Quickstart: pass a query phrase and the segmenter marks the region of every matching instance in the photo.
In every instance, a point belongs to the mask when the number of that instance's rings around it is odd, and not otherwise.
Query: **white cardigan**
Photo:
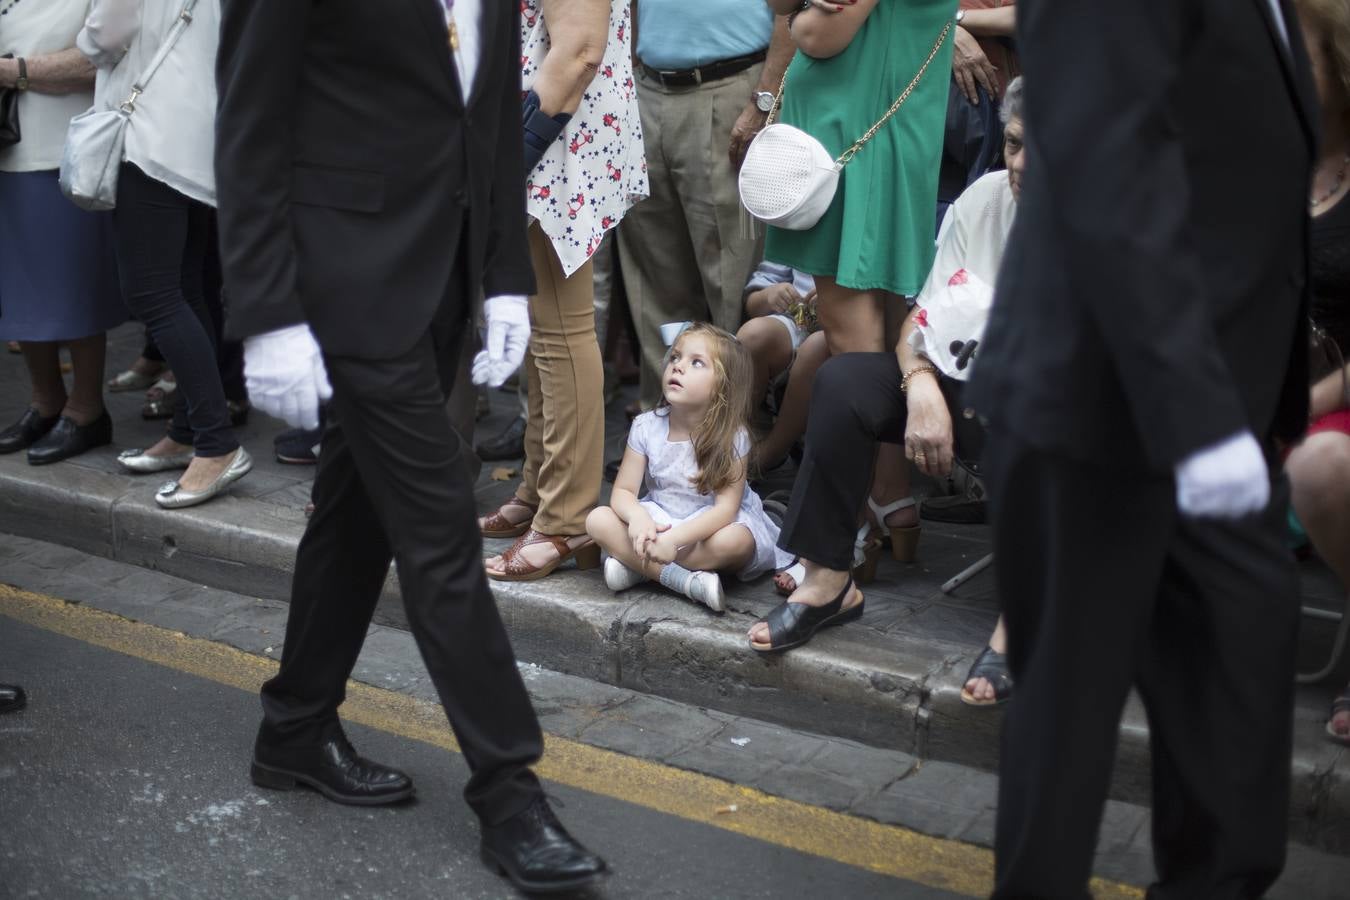
[[[0,172],[27,172],[56,170],[59,166],[70,119],[88,109],[93,100],[93,91],[86,91],[65,95],[56,95],[27,90],[19,94],[18,105],[22,139],[18,144],[0,150]],[[11,53],[19,57],[31,58],[72,48],[90,6],[89,0],[44,0],[40,3],[25,3],[13,8],[0,29],[0,54]]]
[[[124,160],[192,199],[215,206],[214,151],[214,125],[216,97],[214,69],[219,36],[220,0],[197,0],[192,21],[138,100],[128,128]],[[116,106],[130,97],[133,83],[142,76],[183,9],[183,0],[94,0],[85,26],[76,43],[98,69],[94,106],[105,110]]]

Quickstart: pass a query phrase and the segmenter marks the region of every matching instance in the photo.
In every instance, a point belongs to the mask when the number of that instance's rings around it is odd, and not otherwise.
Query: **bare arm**
[[[923,372],[911,376],[905,398],[907,408],[905,442],[905,455],[924,473],[934,477],[944,477],[950,473],[953,459],[953,432],[951,415],[941,390],[936,372]],[[910,344],[909,338],[917,326],[914,320],[916,311],[922,307],[916,305],[904,321],[896,351],[901,376],[932,364],[930,360],[916,351]]]
[[[25,59],[30,91],[54,95],[63,95],[88,91],[93,87],[96,71],[93,66],[76,47]],[[14,88],[20,73],[17,59],[2,59],[0,63],[0,88]]]
[[[785,18],[780,16],[775,19],[773,32],[755,92],[765,92],[777,94],[785,71],[796,51]],[[747,98],[747,103],[733,127],[730,138],[729,154],[733,169],[738,171],[750,143],[765,123],[768,114],[758,109],[752,98]]]
[[[997,8],[979,9],[968,9],[962,18],[961,27],[977,37],[1012,37],[1015,33],[1016,5],[1006,5]]]
[[[675,547],[687,546],[707,539],[721,529],[736,521],[745,486],[745,475],[743,469],[740,478],[715,493],[713,506],[673,528],[661,537]]]
[[[1315,383],[1311,390],[1309,419],[1313,420],[1329,413],[1345,408],[1348,401],[1346,387],[1347,380],[1350,380],[1350,364],[1343,369],[1332,372]]]
[[[533,87],[540,99],[540,109],[549,116],[575,113],[579,107],[584,93],[594,77],[603,59],[607,42],[611,0],[543,0],[541,7],[549,34],[550,48],[541,65]]]
[[[828,58],[836,55],[846,48],[877,4],[878,0],[859,0],[836,11],[827,12],[821,6],[815,5],[794,17],[791,26],[791,35],[797,46],[804,54],[816,58]]]

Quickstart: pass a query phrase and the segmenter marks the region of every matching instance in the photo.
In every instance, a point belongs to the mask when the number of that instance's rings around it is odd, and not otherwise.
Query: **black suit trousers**
[[[315,511],[299,547],[280,673],[262,687],[264,718],[260,738],[280,747],[311,743],[337,724],[337,710],[366,634],[392,558],[396,563],[409,625],[472,774],[464,791],[467,801],[484,822],[498,823],[529,805],[542,789],[529,767],[542,753],[542,735],[484,572],[474,496],[462,456],[468,451],[448,419],[446,400],[469,319],[464,290],[456,284],[423,337],[409,351],[389,359],[374,360],[325,355],[334,393],[313,493]]]
[[[1005,607],[1010,667],[1018,688],[1003,729],[996,842],[996,897],[1084,898],[1115,755],[1120,716],[1131,687],[1137,688],[1147,709],[1151,740],[1153,791],[1153,835],[1158,876],[1150,897],[1217,898],[1259,897],[1283,869],[1289,791],[1295,642],[1299,615],[1295,567],[1282,542],[1288,491],[1282,476],[1273,483],[1272,502],[1263,514],[1235,522],[1187,520],[1176,514],[1173,479],[1087,465],[1033,448],[1002,430],[991,431],[986,453],[999,592]]]

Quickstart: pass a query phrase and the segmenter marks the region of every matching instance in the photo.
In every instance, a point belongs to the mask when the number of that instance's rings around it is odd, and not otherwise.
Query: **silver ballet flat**
[[[192,461],[194,454],[190,451],[177,454],[154,456],[148,455],[144,449],[133,449],[124,451],[118,455],[117,460],[127,470],[136,473],[154,473],[179,468],[186,468]]]
[[[189,507],[206,502],[225,490],[230,485],[251,471],[253,459],[241,445],[229,466],[207,487],[198,491],[189,491],[182,489],[178,481],[169,482],[160,487],[155,496],[156,503],[165,509],[175,509]]]

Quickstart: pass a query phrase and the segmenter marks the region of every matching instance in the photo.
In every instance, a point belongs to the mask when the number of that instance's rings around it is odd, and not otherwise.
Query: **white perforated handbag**
[[[751,143],[739,173],[738,186],[742,203],[752,216],[770,225],[791,230],[805,230],[813,227],[829,207],[836,191],[843,164],[835,160],[818,140],[796,127],[780,123],[766,125]]]
[[[944,27],[929,55],[911,81],[885,114],[857,141],[836,158],[832,158],[822,143],[801,129],[773,121],[781,105],[786,72],[764,127],[751,143],[737,179],[741,203],[753,217],[769,225],[790,230],[808,230],[816,224],[833,202],[842,169],[896,112],[912,92],[950,34],[952,24],[949,20]]]

